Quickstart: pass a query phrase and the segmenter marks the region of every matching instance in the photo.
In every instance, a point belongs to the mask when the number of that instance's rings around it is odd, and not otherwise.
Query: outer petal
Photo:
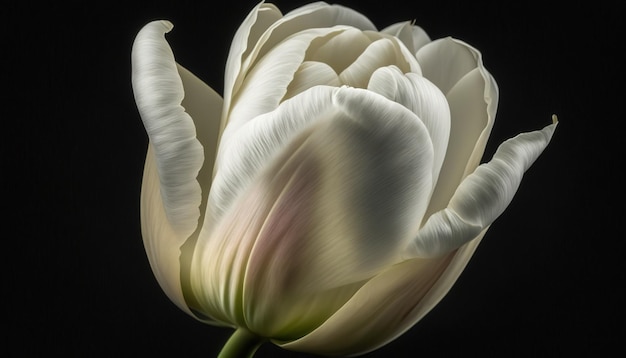
[[[159,284],[170,300],[176,304],[180,309],[192,315],[185,301],[181,285],[180,269],[180,248],[186,238],[179,236],[171,226],[167,219],[161,196],[161,189],[152,145],[149,145],[143,174],[140,210],[141,214],[141,229],[147,256],[153,272]]]
[[[162,35],[173,27],[169,22],[157,21],[149,24],[140,31],[134,44],[132,56],[133,74],[133,87],[138,107],[150,140],[143,180],[141,206],[142,232],[148,258],[158,281],[170,299],[186,312],[190,313],[182,294],[181,279],[180,247],[196,228],[200,214],[199,205],[204,207],[211,183],[211,174],[215,157],[222,105],[222,99],[218,94],[187,70],[175,63],[171,50]],[[195,180],[200,165],[204,165],[200,171],[205,179],[200,184]],[[200,186],[203,192],[204,201],[200,192]],[[191,216],[186,220],[185,215]]]
[[[268,151],[269,161],[260,157],[259,163],[269,163],[238,198],[237,202],[224,216],[216,232],[201,236],[194,265],[195,289],[210,310],[213,302],[229,298],[223,311],[233,313],[233,319],[242,320],[237,315],[240,295],[227,288],[233,277],[241,278],[242,266],[246,269],[243,299],[245,325],[260,335],[286,337],[305,333],[347,299],[346,292],[352,293],[356,285],[398,259],[407,242],[405,237],[418,227],[413,221],[424,212],[431,181],[432,149],[426,129],[413,113],[401,106],[369,91],[346,88],[337,89],[316,87],[283,103],[279,109],[250,124],[257,127],[247,131],[257,143],[286,143]],[[235,260],[226,259],[228,252],[237,252]],[[240,251],[250,250],[251,241],[254,245],[248,255],[239,256]],[[266,146],[250,145],[264,152]],[[241,155],[241,160],[247,160],[250,155]],[[327,312],[318,312],[325,307],[331,307]],[[302,307],[311,307],[309,312],[302,311]],[[325,292],[317,297],[313,292]],[[204,292],[213,292],[209,297]]]
[[[542,130],[521,134],[501,144],[491,161],[478,167],[472,174],[465,178],[454,194],[447,208],[432,215],[418,234],[415,241],[414,254],[421,257],[430,257],[445,254],[461,246],[474,238],[485,229],[504,211],[511,201],[521,182],[522,176],[542,152],[550,141],[556,126],[556,120],[553,124],[546,127]]]
[[[465,267],[486,230],[482,230],[474,240],[443,256],[428,259],[424,258],[411,259],[393,266],[371,279],[356,292],[347,303],[315,330],[301,338],[291,341],[275,342],[286,349],[326,355],[356,355],[363,354],[378,348],[393,340],[411,327],[433,308],[447,293]],[[495,217],[510,201],[510,191],[494,195],[484,190],[487,185],[506,186],[510,181],[519,183],[520,173],[528,168],[549,142],[555,128],[556,123],[539,131],[523,134],[504,143],[493,158],[496,163],[491,169],[480,169],[492,165],[488,164],[478,168],[476,173],[469,176],[459,190],[459,196],[454,198],[451,204],[468,219],[483,226]],[[477,208],[471,194],[477,195],[482,202],[489,203],[490,211],[484,204]],[[488,185],[483,184],[490,181]]]
[[[446,96],[450,107],[451,117],[451,128],[448,148],[427,216],[446,207],[455,190],[463,178],[473,171],[479,164],[495,119],[498,100],[498,88],[493,78],[483,66],[480,52],[463,42],[449,38],[433,41],[418,51],[417,56],[423,71],[423,75],[439,87]]]
[[[162,197],[167,218],[174,231],[181,237],[186,238],[196,229],[200,214],[198,209],[201,201],[201,190],[196,178],[204,159],[203,148],[196,136],[195,126],[192,119],[181,105],[184,95],[183,85],[177,70],[177,66],[170,48],[162,35],[173,27],[170,22],[156,21],[148,24],[138,33],[132,49],[132,82],[137,106],[155,153],[156,166],[160,182]]]
[[[467,264],[474,251],[476,246],[471,243],[454,253],[435,259],[413,259],[394,265],[370,280],[357,291],[346,304],[315,330],[302,338],[287,342],[274,341],[285,349],[325,355],[344,356],[349,355],[354,356],[367,353],[381,347],[401,335],[423,317],[445,296]]]

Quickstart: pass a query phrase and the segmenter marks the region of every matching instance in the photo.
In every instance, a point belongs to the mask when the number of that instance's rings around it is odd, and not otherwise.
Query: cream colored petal
[[[190,310],[185,301],[181,285],[180,269],[180,248],[186,238],[179,236],[170,224],[165,212],[161,195],[159,176],[157,171],[153,147],[149,145],[143,175],[140,206],[141,220],[141,228],[144,245],[149,262],[155,277],[159,284],[170,300],[176,304],[180,309],[195,317]]]
[[[198,227],[199,209],[201,201],[201,188],[196,178],[204,160],[204,150],[196,135],[196,130],[193,120],[181,105],[184,95],[184,89],[173,54],[164,37],[164,33],[171,31],[172,24],[165,21],[154,21],[142,28],[135,39],[132,50],[132,83],[136,104],[154,150],[162,200],[167,219],[172,228],[179,237],[186,239]]]
[[[441,89],[441,91],[445,94],[464,76],[473,69],[477,67],[477,63],[480,59],[480,53],[476,50],[461,41],[454,39],[448,37],[431,42],[419,49],[415,55],[422,68],[422,74]]]
[[[432,41],[431,39],[424,29],[419,26],[413,25],[412,27],[412,31],[413,47],[415,51],[419,51],[422,47],[426,45]]]
[[[374,72],[378,68],[397,64],[393,42],[388,39],[380,39],[370,44],[362,54],[348,67],[339,74],[340,81],[349,86],[360,88],[367,88],[368,83],[371,76]]]
[[[224,118],[227,115],[230,107],[231,98],[238,90],[246,73],[245,69],[242,69],[242,64],[252,51],[259,39],[268,28],[282,17],[280,10],[273,5],[260,2],[247,16],[237,30],[232,41],[227,60],[225,72],[224,93],[225,104],[224,109]],[[226,123],[225,120],[222,126],[222,130]]]
[[[181,261],[181,248],[187,239],[194,237],[193,232],[202,216],[211,184],[211,177],[217,144],[222,106],[222,99],[219,95],[190,72],[176,63],[163,35],[172,28],[168,22],[155,22],[147,25],[138,35],[133,48],[133,86],[139,110],[149,135],[150,141],[143,178],[141,203],[142,233],[148,258],[157,280],[170,299],[183,310],[192,314],[183,292],[186,280],[184,265]],[[186,230],[180,231],[180,223],[174,226],[168,207],[193,203],[189,216],[191,222]],[[201,188],[187,191],[176,186],[181,180],[177,175],[192,181]],[[158,145],[161,151],[160,161],[154,151]],[[169,201],[162,199],[165,192],[169,193]],[[203,322],[212,323],[210,318],[202,317]],[[185,200],[184,195],[191,195],[191,199]],[[178,196],[183,199],[172,200]],[[199,173],[197,182],[195,173]],[[157,169],[160,163],[162,170]],[[164,182],[169,186],[163,187]]]
[[[433,183],[437,182],[440,170],[447,150],[450,127],[450,110],[445,97],[437,87],[425,78],[414,73],[403,74],[396,66],[381,67],[373,74],[368,85],[368,89],[382,95],[387,98],[403,105],[412,111],[420,118],[427,128],[433,143],[434,153],[433,176]]]
[[[395,65],[404,73],[412,72],[421,75],[422,73],[420,65],[414,55],[400,39],[386,33],[371,31],[362,31],[373,42],[382,39],[386,39],[392,42],[394,46],[394,55],[396,60]]]
[[[185,95],[181,104],[185,110],[193,119],[196,130],[196,134],[197,138],[203,146],[205,159],[203,165],[198,174],[198,181],[201,187],[202,199],[200,210],[202,217],[204,214],[207,198],[211,187],[215,162],[216,161],[223,100],[221,96],[192,73],[180,65],[177,68],[183,84]]]
[[[434,41],[418,52],[418,59],[421,51],[426,50],[433,53],[439,53],[441,58],[440,64],[433,62],[429,64],[422,63],[425,77],[430,80],[434,77],[437,81],[446,83],[455,82],[445,92],[450,107],[451,117],[451,126],[449,144],[439,178],[427,216],[446,207],[454,191],[464,177],[473,171],[479,164],[481,159],[495,119],[498,101],[498,88],[491,74],[485,69],[479,52],[461,41],[450,39]],[[435,72],[450,73],[449,78],[432,76]],[[446,60],[447,56],[457,56],[457,60]]]
[[[332,33],[331,36],[325,36],[312,43],[307,54],[307,60],[325,63],[332,67],[335,72],[339,73],[353,63],[372,42],[361,30],[354,28],[349,28],[344,31],[339,33]]]
[[[391,25],[380,31],[383,33],[398,37],[413,55],[416,51],[416,48],[414,47],[413,34],[413,27],[411,22],[407,21],[403,22],[399,22]]]
[[[296,72],[293,79],[289,85],[283,101],[303,92],[306,90],[315,86],[322,85],[338,87],[340,84],[338,76],[336,72],[331,67],[324,63],[313,61],[304,61]]]
[[[245,325],[259,334],[284,337],[310,330],[347,299],[363,280],[397,259],[417,228],[414,220],[424,212],[431,184],[432,149],[427,130],[414,114],[402,106],[366,90],[317,86],[287,101],[276,110],[245,126],[250,149],[228,159],[236,169],[261,166],[225,213],[214,231],[203,233],[199,238],[192,271],[194,290],[208,313],[227,312],[221,319],[242,322],[239,313],[242,269],[246,268],[243,298]],[[231,173],[225,179],[249,176],[244,169],[237,174]],[[303,312],[302,307],[310,307],[310,312]],[[280,269],[289,266],[295,270]]]
[[[344,88],[336,92],[332,102],[323,107],[323,119],[297,137],[265,173],[256,192],[267,193],[280,189],[276,199],[268,198],[274,204],[268,214],[248,262],[244,295],[248,324],[263,335],[285,338],[304,334],[316,326],[347,298],[362,281],[397,259],[409,233],[417,228],[414,218],[420,218],[425,209],[431,181],[432,150],[426,129],[413,114],[402,107],[368,91]]]
[[[254,48],[247,57],[240,71],[240,76],[245,76],[248,71],[254,66],[256,61],[260,59],[269,51],[288,37],[303,30],[318,28],[328,28],[339,25],[354,27],[363,30],[377,30],[368,18],[352,9],[338,5],[332,5],[322,2],[316,2],[294,10],[287,14],[268,28],[258,40]]]
[[[546,127],[542,130],[521,134],[501,144],[490,162],[481,165],[462,181],[452,198],[447,208],[432,215],[420,230],[415,240],[415,244],[410,253],[420,257],[430,257],[446,254],[465,244],[489,226],[506,208],[513,198],[521,182],[524,173],[534,162],[543,151],[550,141],[556,127],[556,119],[553,124]]]
[[[233,99],[231,112],[229,116],[228,125],[222,134],[218,156],[216,176],[222,165],[229,165],[224,159],[226,148],[231,146],[231,141],[236,141],[234,145],[239,145],[238,132],[244,125],[258,116],[272,111],[277,108],[287,92],[289,86],[303,62],[308,48],[312,41],[332,33],[344,31],[345,27],[330,28],[305,30],[296,36],[292,37],[278,45],[261,60],[256,65],[248,74],[237,96]],[[224,205],[220,199],[216,206],[222,207]]]
[[[392,266],[367,282],[353,295],[347,303],[315,330],[301,338],[290,341],[273,341],[285,349],[329,356],[354,356],[364,354],[380,347],[396,338],[410,328],[435,306],[448,291],[462,271],[471,255],[471,251],[461,256],[450,255],[446,257],[435,259],[414,259]]]

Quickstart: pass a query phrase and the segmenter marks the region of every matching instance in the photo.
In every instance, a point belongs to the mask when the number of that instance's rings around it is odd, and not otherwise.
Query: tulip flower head
[[[454,37],[431,40],[424,30],[410,22],[400,22],[379,31],[367,17],[349,8],[317,2],[296,9],[284,15],[273,4],[259,3],[244,20],[233,38],[226,66],[223,97],[177,63],[164,35],[174,27],[169,21],[152,21],[139,31],[132,49],[132,83],[136,103],[149,138],[141,195],[142,234],[149,262],[162,289],[178,307],[199,321],[236,329],[221,356],[249,356],[265,340],[287,349],[322,355],[359,355],[379,348],[411,328],[443,298],[464,268],[489,226],[509,206],[523,175],[550,142],[557,120],[540,130],[524,133],[502,143],[490,161],[480,164],[495,118],[498,100],[497,83],[483,65],[480,51]]]

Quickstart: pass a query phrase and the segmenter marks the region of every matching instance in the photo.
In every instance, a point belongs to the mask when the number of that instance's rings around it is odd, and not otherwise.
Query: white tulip
[[[365,16],[349,8],[317,2],[283,15],[273,4],[259,3],[247,16],[234,37],[227,62],[223,98],[177,63],[164,35],[173,28],[168,21],[150,22],[138,33],[132,51],[132,81],[136,102],[149,138],[141,198],[142,230],[147,255],[159,284],[172,301],[189,314],[206,323],[237,328],[222,355],[250,354],[265,339],[289,350],[332,355],[357,355],[379,348],[408,330],[443,298],[463,270],[490,224],[507,208],[525,172],[547,146],[556,127],[556,120],[541,130],[521,134],[502,143],[489,163],[479,164],[495,119],[499,88],[483,65],[480,52],[462,41],[446,38],[432,41],[422,29],[406,21],[379,31]]]

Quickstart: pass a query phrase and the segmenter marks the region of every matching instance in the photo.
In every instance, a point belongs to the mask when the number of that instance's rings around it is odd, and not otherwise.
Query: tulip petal
[[[400,22],[391,25],[380,31],[383,33],[398,37],[413,54],[425,45],[431,42],[431,40],[427,33],[420,27],[412,24],[414,23],[404,21],[406,22]]]
[[[464,76],[476,67],[480,53],[466,44],[458,40],[449,37],[436,40],[423,47],[416,53],[416,57],[422,68],[423,75],[436,85],[445,94]]]
[[[305,58],[307,49],[314,40],[335,32],[345,31],[346,27],[335,27],[331,29],[312,29],[303,31],[299,35],[286,40],[278,45],[275,49],[262,58],[248,74],[240,90],[231,103],[232,107],[227,126],[222,134],[218,156],[217,166],[228,165],[225,160],[222,147],[230,146],[241,127],[258,116],[276,109],[287,92],[289,86]]]
[[[192,237],[207,201],[216,150],[222,106],[222,98],[208,86],[183,67],[175,63],[173,55],[163,36],[173,26],[167,22],[152,22],[140,31],[134,44],[132,57],[133,73],[133,88],[140,113],[150,139],[144,172],[141,199],[142,233],[148,259],[159,284],[171,300],[184,311],[191,314],[184,297],[181,279],[181,247],[188,238]],[[178,216],[170,214],[178,205],[182,205],[180,216],[187,212],[195,222],[174,224]],[[195,177],[199,164],[202,165],[203,180],[198,183]],[[179,163],[179,158],[188,156],[191,164]],[[160,158],[156,151],[157,147],[161,149]],[[164,193],[168,194],[168,200],[164,199]],[[181,226],[189,226],[181,230]],[[211,321],[205,317],[203,321]]]
[[[325,63],[332,67],[336,73],[340,73],[358,58],[361,54],[372,42],[361,30],[354,28],[349,28],[344,31],[339,33],[332,33],[331,36],[327,36],[312,43],[307,54],[307,60]]]
[[[404,22],[400,22],[391,25],[385,28],[380,31],[382,33],[391,35],[396,37],[401,40],[413,55],[417,51],[414,47],[412,24],[408,21]]]
[[[287,14],[283,17],[272,24],[258,39],[255,43],[255,46],[245,59],[242,65],[238,75],[241,82],[247,76],[247,72],[255,66],[256,61],[261,59],[270,50],[290,36],[303,30],[329,28],[339,25],[354,27],[363,30],[377,30],[368,18],[352,9],[338,5],[330,5],[324,2],[315,2],[299,8]],[[237,91],[237,88],[232,92],[233,96]]]
[[[225,72],[224,91],[225,111],[224,118],[226,118],[227,112],[230,107],[231,96],[238,90],[245,76],[245,71],[242,71],[242,64],[249,55],[261,36],[270,26],[281,18],[282,14],[278,8],[272,4],[267,4],[261,1],[246,17],[236,32],[232,41],[227,60]],[[225,119],[222,128],[226,123]]]
[[[290,84],[288,85],[287,92],[282,100],[283,101],[303,92],[308,89],[315,86],[321,85],[337,87],[340,86],[338,75],[331,67],[324,63],[313,61],[305,61],[300,66]]]
[[[486,231],[484,229],[471,241],[454,251],[442,256],[431,258],[414,258],[392,266],[370,280],[357,291],[344,306],[312,332],[298,339],[290,341],[273,341],[285,349],[325,355],[361,355],[376,349],[395,339],[409,329],[429,312],[447,293],[464,269]],[[508,158],[510,154],[521,154],[523,164],[517,164],[519,169],[530,165],[532,161],[548,143],[554,130],[555,123],[539,131],[520,135],[504,144],[500,156]],[[489,215],[493,215],[493,211],[478,211],[471,216],[484,220]],[[464,210],[474,211],[470,202],[459,199]],[[501,199],[494,200],[500,206],[506,203]],[[468,187],[478,183],[468,183]]]
[[[288,13],[279,21],[270,28],[259,41],[258,46],[258,54],[259,58],[264,55],[267,51],[286,38],[298,32],[306,29],[321,28],[330,28],[339,25],[353,27],[362,30],[370,30],[375,31],[376,27],[366,16],[350,8],[335,4],[330,5],[324,2],[316,2],[296,9]]]
[[[424,76],[438,86],[446,96],[450,107],[451,121],[449,144],[436,187],[426,217],[446,207],[455,190],[463,178],[473,171],[479,164],[494,122],[498,103],[498,87],[490,73],[484,68],[480,52],[463,42],[449,38],[433,41],[418,51],[418,58],[422,67]],[[456,56],[456,60],[447,58]]]
[[[392,266],[367,282],[339,309],[335,313],[312,332],[298,339],[290,341],[273,341],[278,345],[289,350],[325,355],[342,356],[354,356],[364,354],[379,348],[398,337],[420,320],[445,296],[465,267],[472,255],[476,246],[470,243],[456,252],[443,257],[428,259],[412,259]]]
[[[204,160],[203,147],[196,137],[196,130],[193,120],[181,105],[184,95],[184,89],[173,54],[164,37],[164,33],[171,31],[172,24],[165,21],[153,21],[139,31],[132,49],[132,82],[136,104],[154,150],[157,171],[160,183],[160,190],[166,216],[173,230],[182,238],[187,238],[197,227],[200,214],[199,209],[201,201],[201,188],[196,178]]]
[[[371,43],[359,57],[349,66],[339,74],[341,82],[349,86],[360,88],[367,88],[368,83],[371,76],[376,69],[390,65],[401,65],[396,57],[394,42],[386,38],[382,38]],[[404,67],[408,69],[408,64],[404,63]]]
[[[259,334],[270,336],[284,336],[296,334],[288,329],[295,320],[304,320],[310,330],[332,312],[328,304],[314,304],[320,300],[333,300],[332,308],[342,304],[361,283],[398,258],[419,226],[414,220],[425,212],[427,199],[432,187],[432,147],[427,130],[419,119],[404,107],[367,90],[318,86],[287,100],[275,111],[259,117],[242,128],[240,133],[250,137],[233,146],[228,162],[236,168],[249,168],[234,175],[234,169],[225,178],[251,177],[216,227],[216,231],[199,238],[194,270],[199,270],[194,289],[200,296],[209,291],[202,300],[210,310],[212,302],[229,300],[225,307],[236,307],[240,296],[228,288],[229,277],[241,277],[240,267],[246,267],[243,301],[246,325]],[[254,243],[250,253],[231,260],[228,252],[250,251],[250,241]],[[280,307],[275,306],[276,297],[288,297]],[[237,266],[227,271],[215,265]],[[335,292],[317,296],[313,292]],[[312,308],[308,313],[301,310],[304,306]],[[306,270],[285,270],[305,266]],[[229,308],[235,318],[238,310]],[[215,178],[215,189],[221,172]]]
[[[177,305],[180,309],[193,316],[187,305],[182,291],[180,273],[180,248],[186,238],[179,236],[170,224],[167,218],[161,195],[161,189],[156,164],[153,146],[149,144],[143,175],[140,205],[141,221],[141,228],[145,250],[154,275],[162,289],[171,301]]]
[[[426,129],[409,111],[370,92],[344,88],[336,93],[333,99],[335,110],[324,114],[325,119],[297,138],[274,163],[278,168],[270,168],[260,182],[267,182],[260,192],[280,189],[280,196],[268,199],[273,205],[256,240],[247,268],[244,296],[248,324],[266,335],[274,337],[298,336],[315,327],[352,293],[357,285],[397,259],[398,248],[402,247],[407,234],[417,227],[413,219],[422,215],[431,185],[432,150]],[[298,326],[304,330],[295,332],[291,328],[295,322],[307,322]],[[284,304],[278,307],[274,304],[279,297]]]
[[[532,165],[548,144],[551,139],[557,124],[556,119],[552,125],[546,126],[543,130],[524,133],[506,141],[500,145],[490,162],[481,165],[471,174],[463,180],[450,201],[448,207],[432,215],[418,233],[411,251],[415,256],[424,257],[438,256],[449,252],[463,245],[475,237],[492,223],[506,208],[513,198],[520,184],[524,172]]]
[[[437,87],[425,78],[413,73],[404,74],[395,66],[381,67],[373,74],[368,85],[368,89],[382,95],[391,100],[403,105],[413,112],[420,118],[427,128],[433,143],[434,154],[433,175],[433,182],[436,183],[447,150],[450,127],[450,111],[445,97]]]

